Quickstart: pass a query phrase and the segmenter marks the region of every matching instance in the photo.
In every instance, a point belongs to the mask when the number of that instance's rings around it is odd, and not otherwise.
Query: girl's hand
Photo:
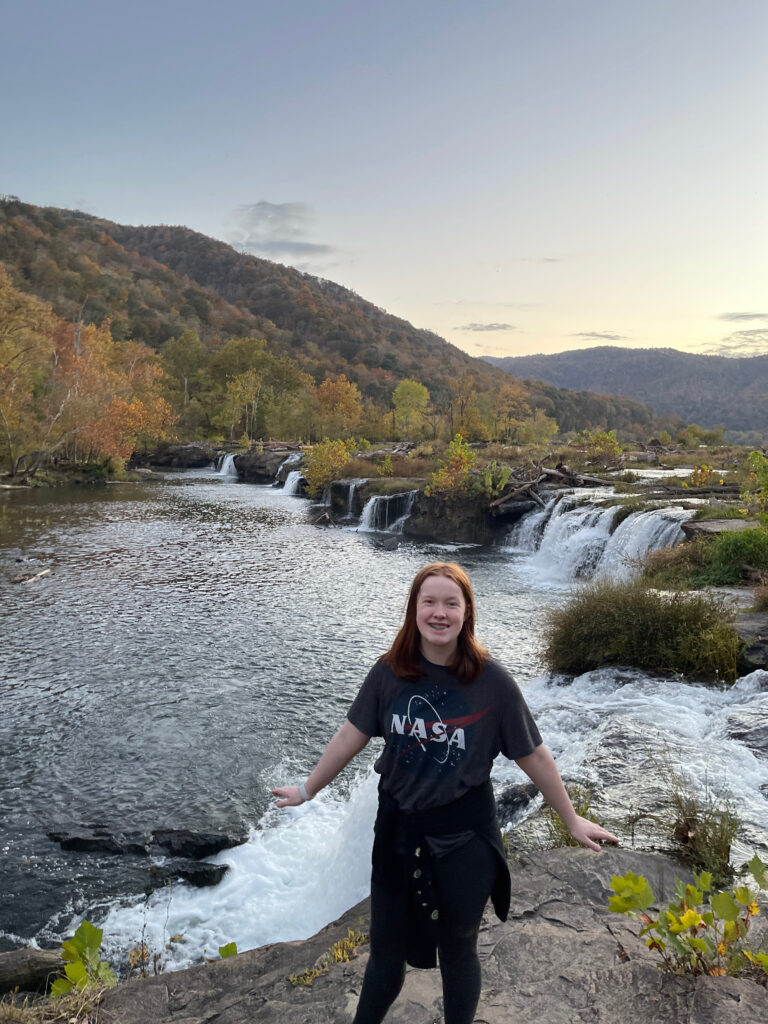
[[[570,829],[571,835],[582,845],[594,851],[600,852],[601,848],[597,843],[604,842],[619,844],[619,839],[597,824],[581,816],[577,816],[576,820]]]
[[[279,809],[288,806],[299,806],[305,802],[301,796],[298,786],[290,786],[288,787],[276,788],[271,791],[273,796],[279,797],[276,805]]]

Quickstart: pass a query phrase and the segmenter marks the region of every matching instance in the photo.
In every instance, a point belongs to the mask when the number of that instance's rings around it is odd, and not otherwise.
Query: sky
[[[0,0],[0,192],[32,203],[78,209],[125,224],[183,224],[246,251],[343,284],[387,311],[444,337],[473,355],[526,355],[609,344],[741,355],[768,353],[768,132],[766,128],[768,5],[764,0],[472,0],[356,0],[217,0],[98,0]]]

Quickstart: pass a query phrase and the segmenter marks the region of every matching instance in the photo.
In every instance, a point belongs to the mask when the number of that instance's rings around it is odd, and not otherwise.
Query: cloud
[[[768,319],[768,313],[744,312],[728,312],[718,315],[718,319],[733,322],[763,320]]]
[[[768,328],[754,328],[738,331],[724,338],[718,343],[702,349],[702,354],[735,357],[745,357],[768,354]]]
[[[480,332],[515,331],[516,326],[506,323],[500,323],[492,322],[490,323],[470,323],[462,326],[458,326],[454,329],[463,331]]]
[[[270,258],[284,257],[289,263],[298,258],[324,257],[336,251],[332,246],[307,240],[315,221],[315,211],[311,206],[298,202],[281,203],[277,204],[262,200],[253,204],[241,205],[234,212],[234,225],[229,234],[229,242],[241,251]]]
[[[609,332],[596,332],[578,332],[571,335],[573,337],[578,337],[587,339],[601,341],[627,341],[629,337]]]

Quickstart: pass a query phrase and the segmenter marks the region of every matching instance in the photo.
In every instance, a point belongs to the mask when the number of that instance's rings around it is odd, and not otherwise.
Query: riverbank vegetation
[[[580,588],[564,606],[550,610],[544,628],[544,660],[551,671],[578,674],[606,665],[630,665],[653,672],[676,673],[731,682],[736,679],[740,642],[733,624],[733,615],[723,600],[710,594],[662,593],[651,589],[643,579],[624,582],[599,581]]]
[[[401,440],[450,442],[458,432],[469,443],[496,441],[512,445],[545,446],[556,435],[566,439],[580,432],[609,434],[636,440],[667,432],[671,438],[685,426],[680,417],[657,417],[646,405],[616,396],[562,390],[539,382],[518,380],[436,337],[384,312],[347,289],[250,256],[183,228],[129,228],[73,211],[39,208],[7,196],[0,199],[0,268],[4,298],[0,380],[2,460],[11,474],[34,474],[46,458],[72,457],[79,462],[130,452],[175,433],[180,440],[251,441],[280,437],[315,442],[356,437],[378,442]]]

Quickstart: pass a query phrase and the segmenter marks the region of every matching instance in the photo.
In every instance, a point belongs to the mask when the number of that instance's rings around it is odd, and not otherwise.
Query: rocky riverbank
[[[668,857],[619,849],[594,854],[584,850],[558,849],[530,854],[512,866],[512,908],[508,922],[500,923],[489,909],[482,922],[479,947],[483,970],[483,986],[477,1020],[490,1024],[510,1024],[534,1017],[549,1024],[611,1024],[628,1020],[636,1024],[755,1024],[768,1021],[768,991],[754,981],[724,977],[679,976],[662,973],[638,933],[640,925],[607,910],[610,876],[631,871],[647,876],[658,900],[671,897],[675,877],[685,877],[685,870]],[[368,955],[367,946],[360,946],[357,958],[333,966],[309,987],[292,985],[288,978],[312,967],[347,931],[367,928],[369,908],[366,900],[306,941],[278,943],[189,970],[131,982],[107,992],[99,1008],[99,1024],[266,1024],[344,1024],[352,1019]],[[388,1024],[431,1024],[442,1019],[440,972],[408,970],[404,989],[387,1017]],[[751,935],[755,948],[766,931],[764,918],[757,918]]]

